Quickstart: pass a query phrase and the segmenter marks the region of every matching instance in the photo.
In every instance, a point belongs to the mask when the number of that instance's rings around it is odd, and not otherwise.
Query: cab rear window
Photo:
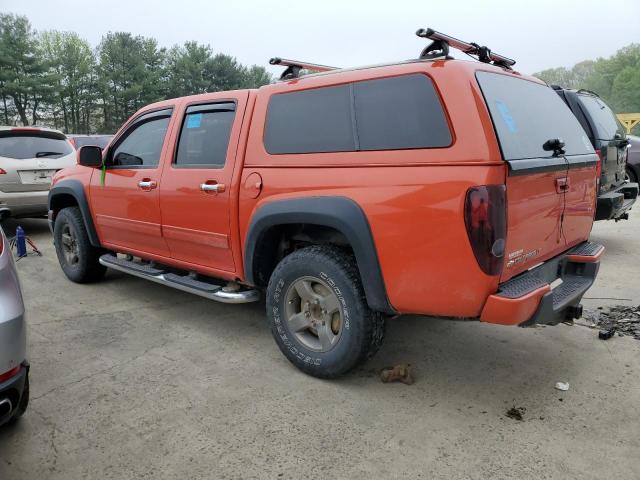
[[[478,71],[476,76],[490,113],[505,160],[512,160],[547,157],[552,156],[552,152],[543,150],[543,144],[551,139],[560,138],[565,144],[566,155],[576,155],[594,153],[593,148],[586,134],[571,111],[551,88],[534,82],[502,74]]]
[[[59,158],[74,151],[73,148],[66,139],[46,137],[33,132],[20,132],[6,131],[0,133],[0,157],[15,159],[20,160],[38,158]]]
[[[273,95],[269,103],[264,140],[266,150],[271,154],[288,154],[431,148],[442,148],[451,145],[452,137],[440,100],[431,81],[426,75],[414,74],[402,76],[364,81],[347,84]]]

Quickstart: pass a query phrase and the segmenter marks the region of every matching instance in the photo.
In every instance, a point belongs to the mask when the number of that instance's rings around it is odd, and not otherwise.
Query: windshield
[[[624,139],[624,132],[615,115],[611,109],[598,97],[591,95],[579,95],[582,104],[588,115],[591,119],[594,125],[594,134],[598,140],[612,140],[618,132]]]
[[[24,159],[43,158],[59,158],[73,152],[73,148],[66,140],[44,137],[32,132],[26,134],[22,132],[0,136],[0,157],[16,159],[20,160]]]
[[[552,157],[552,152],[543,150],[543,146],[548,140],[558,138],[564,142],[566,155],[593,154],[593,148],[586,134],[571,111],[552,89],[542,84],[501,74],[479,71],[476,76],[489,109],[502,151],[505,160]]]

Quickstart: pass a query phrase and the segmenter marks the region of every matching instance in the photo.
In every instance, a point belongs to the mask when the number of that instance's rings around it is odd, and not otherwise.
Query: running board
[[[259,291],[254,289],[228,292],[222,286],[199,280],[189,275],[180,275],[170,272],[157,264],[143,263],[118,257],[112,254],[104,254],[99,258],[99,263],[106,267],[173,288],[200,296],[215,301],[234,304],[256,302],[260,297]]]

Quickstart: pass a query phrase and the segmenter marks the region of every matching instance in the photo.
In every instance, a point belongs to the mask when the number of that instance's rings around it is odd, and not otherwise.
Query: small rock
[[[393,367],[387,367],[381,371],[380,376],[382,382],[386,383],[395,382],[399,381],[407,385],[411,385],[414,383],[414,379],[412,373],[410,364],[400,364]]]
[[[507,411],[505,415],[508,417],[518,421],[524,421],[523,417],[526,411],[526,407],[516,407],[514,406]]]
[[[568,391],[570,386],[568,382],[558,382],[554,385],[557,390],[564,391]]]
[[[615,327],[609,327],[611,328],[600,330],[599,333],[599,338],[602,340],[607,340],[611,338],[612,338],[616,331]]]

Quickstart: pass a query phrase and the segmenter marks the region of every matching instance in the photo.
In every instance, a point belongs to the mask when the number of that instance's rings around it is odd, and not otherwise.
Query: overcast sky
[[[242,63],[268,66],[268,58],[277,56],[336,66],[352,66],[415,58],[426,43],[413,34],[418,27],[430,27],[464,40],[477,42],[517,61],[516,69],[528,73],[559,66],[570,67],[580,61],[613,54],[620,48],[633,42],[640,43],[640,0],[531,0],[526,2],[517,0],[385,0],[323,0],[319,1],[255,0],[182,0],[174,1],[152,0],[109,0],[98,2],[87,0],[0,0],[0,11],[26,15],[36,30],[53,29],[76,32],[95,46],[108,31],[125,31],[156,38],[162,47],[191,40],[210,44],[215,51],[233,55]]]

